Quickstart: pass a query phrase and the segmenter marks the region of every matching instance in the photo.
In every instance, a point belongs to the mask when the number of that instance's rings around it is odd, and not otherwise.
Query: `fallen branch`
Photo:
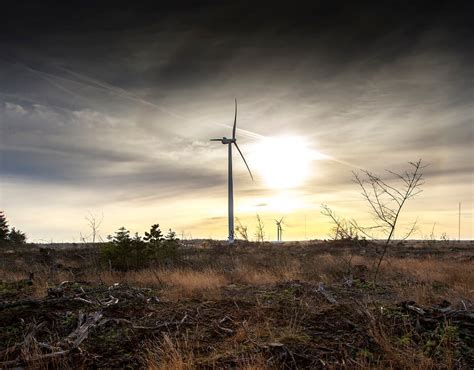
[[[318,293],[324,296],[329,303],[334,304],[338,304],[337,300],[327,291],[326,290],[324,286],[324,283],[320,282],[316,291]]]
[[[84,323],[71,333],[66,339],[68,341],[72,341],[71,348],[76,348],[87,338],[89,330],[96,325],[99,320],[103,317],[102,311],[98,311],[90,314]]]

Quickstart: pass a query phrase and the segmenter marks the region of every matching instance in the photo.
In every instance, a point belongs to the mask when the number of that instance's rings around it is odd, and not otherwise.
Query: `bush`
[[[131,269],[140,269],[149,266],[152,262],[161,263],[174,258],[177,254],[178,240],[175,233],[170,229],[165,238],[163,235],[157,223],[151,226],[150,232],[145,232],[145,235],[142,239],[136,232],[133,238],[130,237],[130,232],[123,227],[118,230],[113,237],[109,235],[109,242],[102,247],[101,252],[101,257],[103,262],[109,263],[112,268],[123,271]]]

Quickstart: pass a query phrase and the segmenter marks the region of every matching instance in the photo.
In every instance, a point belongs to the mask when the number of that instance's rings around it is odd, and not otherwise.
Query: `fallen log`
[[[90,314],[89,315],[84,323],[71,333],[66,339],[68,341],[72,341],[72,345],[71,348],[77,348],[87,337],[90,329],[96,325],[99,320],[103,317],[102,311],[97,311]]]

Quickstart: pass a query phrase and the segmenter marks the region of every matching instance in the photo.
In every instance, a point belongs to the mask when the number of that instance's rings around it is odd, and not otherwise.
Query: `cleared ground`
[[[0,367],[58,368],[105,367],[168,369],[214,368],[265,369],[296,368],[472,368],[474,364],[474,252],[472,242],[409,242],[393,246],[389,252],[376,285],[372,284],[372,270],[378,247],[374,244],[360,245],[349,242],[318,242],[267,244],[240,243],[231,248],[208,240],[180,247],[179,259],[139,271],[117,272],[99,264],[97,248],[82,248],[57,250],[33,248],[1,254],[0,287]]]

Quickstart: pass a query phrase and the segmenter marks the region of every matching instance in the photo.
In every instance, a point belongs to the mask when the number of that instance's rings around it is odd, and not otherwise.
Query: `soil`
[[[474,310],[470,301],[461,306],[442,301],[429,307],[424,307],[413,302],[397,301],[388,285],[371,286],[357,280],[328,285],[298,281],[291,281],[263,286],[231,284],[223,288],[218,298],[167,300],[159,289],[139,288],[124,284],[105,285],[80,280],[63,282],[50,288],[45,297],[31,298],[35,280],[0,281],[0,368],[36,367],[55,368],[73,367],[116,368],[141,368],[145,366],[147,348],[163,343],[164,338],[171,338],[185,357],[188,349],[192,348],[194,368],[241,368],[243,359],[264,358],[267,368],[304,369],[329,367],[338,368],[389,367],[396,363],[397,351],[419,349],[432,359],[444,364],[448,356],[453,357],[452,368],[468,368],[474,367]],[[435,246],[429,252],[439,258],[472,258],[462,247],[452,246],[448,249]],[[399,256],[426,254],[425,250],[415,246],[406,245],[390,252]],[[60,251],[73,260],[80,260],[84,252]],[[38,251],[24,258],[44,259],[45,252]],[[386,340],[396,344],[392,353],[386,347]],[[306,247],[302,244],[291,251],[296,254]],[[325,254],[327,246],[322,246],[318,251]],[[211,249],[202,253],[215,253],[217,249]]]

